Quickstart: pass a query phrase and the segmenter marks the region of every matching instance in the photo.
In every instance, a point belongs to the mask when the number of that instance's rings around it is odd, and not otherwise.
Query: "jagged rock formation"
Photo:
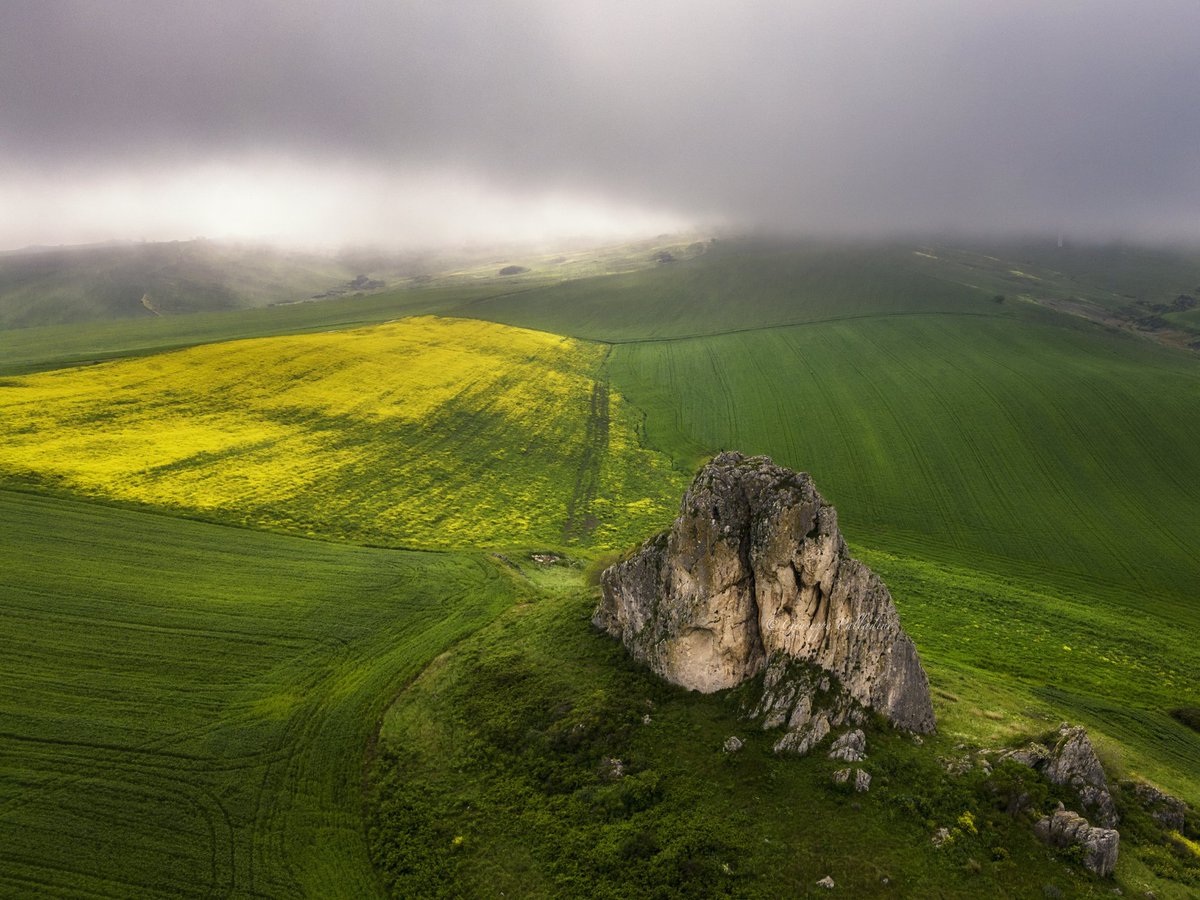
[[[762,677],[760,693],[743,711],[747,718],[759,722],[764,731],[786,726],[787,731],[774,745],[775,752],[805,755],[834,729],[847,723],[862,725],[866,720],[865,708],[837,684],[834,677],[814,665],[778,654],[772,656]]]
[[[1002,758],[1014,760],[1037,770],[1053,783],[1070,787],[1075,790],[1085,811],[1094,822],[1107,828],[1115,827],[1119,819],[1103,768],[1084,727],[1062,723],[1052,749],[1036,742],[1005,754]]]
[[[935,723],[927,679],[913,644],[902,628],[887,588],[866,566],[849,556],[833,508],[822,499],[809,476],[774,465],[770,459],[723,452],[701,470],[683,498],[681,513],[670,530],[646,542],[633,556],[602,573],[602,598],[593,619],[597,627],[622,640],[631,655],[671,682],[706,693],[732,687],[765,672],[763,696],[752,712],[768,728],[787,724],[789,732],[776,748],[806,752],[839,723],[864,721],[863,706],[877,710],[899,727],[915,732],[932,732]]]
[[[1112,829],[1092,826],[1079,814],[1069,810],[1061,809],[1034,824],[1035,833],[1047,844],[1062,849],[1077,845],[1083,849],[1083,863],[1086,868],[1103,877],[1111,874],[1116,864],[1119,844],[1119,833]]]

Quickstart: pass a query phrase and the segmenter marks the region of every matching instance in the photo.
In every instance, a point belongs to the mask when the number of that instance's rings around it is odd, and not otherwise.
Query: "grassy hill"
[[[1200,543],[1200,485],[1188,476],[1200,463],[1200,359],[1101,331],[996,318],[942,316],[859,319],[690,340],[619,345],[610,362],[614,384],[647,415],[648,442],[681,458],[693,458],[698,448],[733,448],[772,455],[780,463],[809,471],[843,514],[849,536],[865,544],[1002,572],[1044,575],[1055,583],[1070,581],[1126,585],[1130,607],[1170,612],[1179,602],[1191,607],[1200,567],[1194,548]]]
[[[1113,773],[1144,778],[1200,802],[1200,738],[1167,712],[1200,703],[1196,690],[1200,511],[1200,358],[1041,303],[1098,290],[1105,275],[995,248],[794,246],[722,241],[640,270],[552,283],[478,281],[295,306],[0,332],[0,471],[12,492],[0,552],[11,558],[0,614],[28,678],[13,695],[6,792],[83,762],[57,754],[63,729],[95,733],[118,783],[24,806],[0,796],[0,822],[27,830],[0,873],[59,891],[99,865],[95,894],[181,891],[132,858],[133,851],[177,854],[201,891],[286,893],[339,876],[369,894],[368,844],[386,882],[403,895],[440,872],[446,892],[577,893],[586,886],[737,895],[807,893],[824,873],[862,895],[978,896],[1107,894],[1110,885],[1074,875],[993,810],[982,785],[945,779],[935,758],[1036,734],[1067,718],[1088,725]],[[924,750],[882,734],[871,797],[851,798],[830,789],[824,759],[775,761],[758,738],[735,764],[715,749],[741,723],[725,701],[674,692],[622,663],[618,648],[589,630],[583,569],[667,524],[693,466],[721,447],[763,453],[813,474],[859,554],[886,579],[931,674],[942,733]],[[529,600],[444,656],[401,696],[385,727],[368,838],[337,831],[322,854],[308,852],[323,821],[343,822],[345,779],[335,801],[283,800],[292,816],[237,830],[226,863],[208,868],[181,845],[206,832],[201,799],[174,837],[129,784],[160,771],[140,764],[146,708],[164,719],[158,741],[245,708],[205,693],[219,645],[183,643],[262,631],[272,667],[258,669],[232,649],[234,681],[262,712],[346,699],[343,738],[307,724],[288,745],[350,779],[388,698],[446,643],[396,644],[410,601],[379,611],[380,598],[444,596],[472,620],[450,618],[445,641],[482,627],[517,596]],[[1130,833],[1117,875],[1122,887],[1185,897],[1184,870]],[[119,822],[131,849],[107,862],[73,866],[60,846],[107,847],[93,816]],[[1146,300],[1190,278],[1186,264],[1138,256]],[[611,791],[595,774],[599,754],[628,754],[639,777]],[[276,735],[250,718],[203,765]],[[934,855],[927,840],[936,825],[960,828],[962,842],[952,854]],[[356,543],[455,548],[448,555],[369,550]],[[324,673],[336,657],[341,686],[302,681],[307,666]],[[95,651],[84,632],[133,617]],[[104,693],[92,698],[72,667],[81,659]],[[342,545],[269,535],[255,528],[335,537]],[[363,628],[326,644],[318,636],[334,622]],[[192,720],[170,712],[184,695],[200,698]],[[535,549],[567,555],[557,566],[530,563]],[[984,823],[974,835],[954,823],[967,811]],[[482,546],[506,555],[501,568],[474,554]],[[560,744],[579,722],[593,738]],[[144,664],[154,674],[103,681]],[[363,327],[411,313],[445,315]],[[85,726],[59,713],[88,709]],[[179,516],[251,527],[226,529]]]
[[[69,324],[158,319],[350,298],[369,299],[386,286],[396,291],[489,287],[498,295],[568,280],[629,272],[653,266],[662,254],[681,261],[701,253],[705,245],[688,238],[664,236],[657,239],[598,246],[583,243],[565,246],[550,252],[526,247],[486,246],[444,250],[390,252],[359,249],[327,254],[279,249],[269,245],[198,240],[163,243],[123,243],[37,248],[0,252],[0,331]],[[242,322],[265,322],[259,316]],[[164,330],[171,334],[177,326],[168,325]]]
[[[454,313],[601,341],[620,342],[683,337],[868,315],[955,312],[1002,316],[1010,311],[991,302],[992,293],[927,273],[909,246],[798,245],[739,241],[717,241],[702,254],[631,273],[582,279],[511,295],[483,299],[449,310]]]
[[[1051,807],[1057,798],[1016,765],[991,778],[978,767],[948,778],[942,763],[962,757],[962,725],[977,719],[994,727],[1006,703],[980,710],[950,691],[944,670],[933,670],[941,732],[918,747],[908,738],[883,728],[868,739],[871,792],[861,795],[832,784],[831,773],[841,765],[819,753],[803,759],[777,757],[770,748],[777,735],[764,734],[737,719],[738,696],[700,696],[670,686],[630,662],[618,644],[588,628],[592,598],[559,588],[533,604],[512,608],[427,669],[385,717],[370,832],[374,859],[394,896],[817,897],[830,895],[817,881],[830,875],[840,893],[856,897],[1006,898],[1011,897],[1112,897],[1113,882],[1084,876],[1043,849],[1027,825],[1005,811],[1012,797],[1029,791]],[[1188,887],[1161,877],[1167,870],[1200,886],[1200,866],[1169,868],[1125,826],[1118,879],[1126,893],[1152,888],[1161,899],[1191,897]],[[1012,737],[1043,732],[1057,726],[1053,705],[1039,704],[1004,722]],[[980,585],[941,577],[928,583],[943,594],[939,610],[978,591]],[[626,773],[616,780],[602,777],[605,760],[621,759]],[[929,836],[941,826],[953,834],[949,846],[934,848]],[[1006,693],[1008,681],[988,674],[994,699]],[[736,755],[721,750],[730,734],[747,743]],[[1054,629],[1055,609],[1040,612],[1041,625]]]
[[[219,520],[369,543],[428,547],[566,545],[581,541],[612,549],[637,539],[669,515],[680,480],[666,459],[638,446],[638,417],[608,386],[603,370],[607,351],[600,345],[477,321],[425,317],[364,329],[214,344],[166,354],[6,379],[0,384],[0,471],[16,482],[163,507]]]
[[[3,573],[0,638],[5,675],[0,681],[0,893],[9,896],[368,896],[376,891],[361,820],[361,767],[377,721],[396,692],[451,643],[488,621],[520,595],[520,588],[492,561],[476,556],[375,550],[226,528],[159,515],[0,491],[0,569]]]
[[[358,275],[336,260],[315,255],[281,251],[264,246],[225,244],[200,240],[184,242],[103,245],[11,251],[0,255],[0,329],[118,318],[150,318],[206,311],[229,310],[302,300],[316,293],[344,286]]]

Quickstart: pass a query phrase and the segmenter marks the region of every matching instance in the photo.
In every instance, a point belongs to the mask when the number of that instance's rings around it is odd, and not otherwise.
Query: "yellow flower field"
[[[0,381],[0,474],[10,481],[31,481],[89,495],[201,513],[219,519],[310,534],[418,546],[516,546],[579,544],[600,548],[620,546],[669,520],[682,480],[664,458],[640,447],[631,410],[603,382],[604,346],[481,321],[420,317],[358,330],[246,340]]]

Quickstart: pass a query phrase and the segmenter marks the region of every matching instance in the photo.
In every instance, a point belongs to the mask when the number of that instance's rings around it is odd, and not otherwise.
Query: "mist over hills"
[[[82,897],[650,897],[1194,898],[1200,887],[1200,175],[1195,0],[964,3],[960,0],[655,0],[460,0],[456,3],[8,0],[0,17],[0,249],[0,288],[0,895]],[[902,680],[919,686],[914,717],[870,713]]]

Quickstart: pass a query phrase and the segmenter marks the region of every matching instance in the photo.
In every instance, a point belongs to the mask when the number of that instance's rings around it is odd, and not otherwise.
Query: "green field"
[[[1200,570],[1200,483],[1188,475],[1200,466],[1200,369],[1195,358],[1089,328],[1057,327],[1000,318],[892,317],[760,331],[696,340],[620,345],[609,363],[614,382],[635,405],[647,411],[648,442],[686,459],[698,448],[733,448],[771,455],[780,463],[809,471],[840,512],[849,536],[864,545],[1001,572],[1128,589],[1125,602],[1134,610],[1192,612]]]
[[[695,336],[791,324],[882,315],[956,313],[996,316],[1013,315],[1011,308],[994,304],[989,290],[963,284],[937,271],[930,273],[909,246],[881,246],[864,253],[861,249],[821,245],[801,246],[719,241],[699,256],[632,273],[578,280],[505,296],[483,299],[450,310],[450,314],[471,316],[596,340],[618,342]]]
[[[866,897],[894,885],[930,897],[1106,894],[1110,885],[1074,876],[991,810],[984,786],[940,781],[934,755],[1016,740],[1070,720],[1087,724],[1114,775],[1143,778],[1200,803],[1200,738],[1168,713],[1199,704],[1200,358],[1045,306],[1046,298],[1159,302],[1200,283],[1186,253],[1104,249],[1065,258],[1046,248],[846,247],[719,241],[638,270],[592,275],[629,257],[570,262],[582,278],[559,280],[540,270],[510,283],[463,271],[447,285],[257,310],[0,332],[0,478],[6,563],[0,616],[8,668],[0,823],[19,838],[0,853],[9,892],[308,894],[434,893],[566,895],[600,884],[604,893],[803,895],[826,872]],[[764,454],[812,474],[858,554],[884,577],[929,669],[942,733],[926,751],[881,735],[876,789],[861,805],[829,788],[825,760],[774,761],[761,741],[733,765],[712,748],[740,726],[729,704],[672,691],[621,663],[617,647],[589,630],[584,569],[668,523],[694,466],[721,448]],[[1187,897],[1186,873],[1134,832],[1123,848],[1118,885]],[[931,853],[928,834],[968,810],[989,823],[949,855]],[[378,764],[362,767],[376,723],[397,692],[455,639],[474,633],[401,695],[387,721]],[[618,790],[596,780],[598,758],[629,753],[640,777]],[[559,732],[579,720],[597,737],[563,751]],[[663,728],[639,731],[647,693]],[[531,550],[570,557],[549,569],[529,562]],[[371,549],[363,545],[439,548],[438,554]],[[699,830],[730,809],[708,844]]]
[[[360,327],[389,321],[405,316],[438,313],[513,289],[489,284],[457,287],[427,287],[381,291],[372,295],[293,304],[277,307],[128,320],[109,320],[93,323],[76,323],[0,331],[0,375],[21,374],[135,356],[143,356],[197,345],[249,338]]]
[[[375,890],[361,818],[362,767],[377,721],[398,690],[448,645],[486,623],[521,593],[496,562],[476,555],[389,551],[295,539],[74,502],[0,491],[0,571],[5,572],[0,643],[5,675],[0,682],[0,893],[9,896],[370,896]]]

